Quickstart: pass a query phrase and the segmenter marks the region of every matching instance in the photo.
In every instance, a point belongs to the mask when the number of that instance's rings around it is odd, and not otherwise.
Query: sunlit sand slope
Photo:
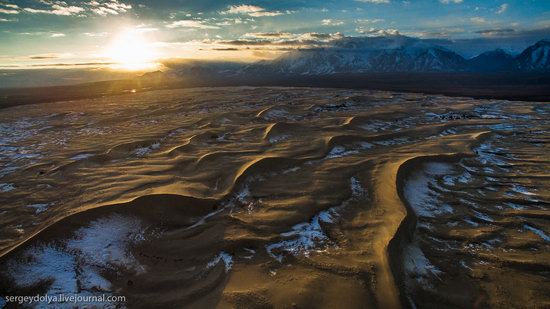
[[[0,295],[23,295],[33,293],[72,293],[82,295],[125,295],[128,308],[174,307],[305,308],[493,307],[498,308],[550,306],[550,167],[549,152],[550,104],[483,100],[385,92],[298,88],[248,88],[244,87],[155,91],[88,100],[24,106],[2,110],[0,120]]]

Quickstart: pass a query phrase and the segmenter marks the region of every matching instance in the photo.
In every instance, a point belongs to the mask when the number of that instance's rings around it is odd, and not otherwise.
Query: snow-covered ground
[[[131,246],[158,235],[151,231],[137,218],[118,215],[112,215],[91,222],[88,226],[78,229],[70,238],[58,243],[42,243],[29,248],[23,254],[26,259],[9,261],[7,272],[17,286],[26,287],[48,282],[47,294],[56,295],[60,294],[81,296],[113,294],[115,292],[110,282],[102,275],[106,272],[113,272],[127,271],[137,273],[147,271],[137,260],[130,251]],[[73,304],[57,304],[64,308],[71,308]],[[100,304],[109,307],[114,307],[118,304]]]
[[[415,172],[405,184],[404,189],[404,196],[417,215],[423,217],[436,217],[437,215],[454,212],[452,208],[446,204],[439,201],[438,196],[439,194],[434,190],[432,188],[437,185],[437,178],[449,174],[452,170],[452,166],[445,163],[427,163],[424,169]]]
[[[282,262],[284,257],[284,252],[296,256],[302,255],[308,257],[314,252],[319,253],[327,251],[331,247],[336,247],[336,243],[330,239],[323,228],[323,225],[335,224],[339,215],[338,210],[347,206],[350,201],[367,198],[367,192],[357,178],[353,177],[350,179],[351,197],[339,205],[322,211],[317,214],[308,222],[300,223],[293,226],[291,230],[280,235],[283,240],[266,245],[266,252],[277,261]]]

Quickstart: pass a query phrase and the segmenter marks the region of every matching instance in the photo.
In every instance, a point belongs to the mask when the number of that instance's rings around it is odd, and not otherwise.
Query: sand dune
[[[79,101],[12,107],[0,113],[0,295],[23,295],[31,293],[124,294],[128,308],[172,307],[301,308],[496,307],[544,307],[550,305],[550,231],[548,207],[550,202],[548,142],[550,104],[544,103],[480,100],[431,95],[337,89],[236,87],[153,91]],[[65,268],[52,261],[64,261]]]

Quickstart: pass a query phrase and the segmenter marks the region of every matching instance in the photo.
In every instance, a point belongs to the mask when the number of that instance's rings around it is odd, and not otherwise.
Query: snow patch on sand
[[[18,287],[27,287],[42,283],[49,283],[47,294],[73,294],[81,296],[108,294],[113,293],[111,283],[102,276],[102,272],[126,270],[138,272],[145,271],[130,252],[129,248],[145,239],[145,229],[140,220],[136,218],[113,215],[90,222],[88,226],[78,229],[70,239],[55,245],[53,243],[41,244],[31,247],[24,252],[22,259],[8,261],[8,274]],[[70,308],[72,304],[60,304],[65,306]]]
[[[93,154],[87,153],[83,153],[76,155],[70,158],[72,160],[78,161],[81,160],[88,158],[93,156]]]
[[[255,250],[248,248],[243,248],[248,254],[240,257],[243,257],[241,258],[249,259],[249,260],[253,258],[255,256],[256,252]]]
[[[550,236],[549,236],[543,231],[539,229],[529,225],[525,224],[523,227],[528,230],[534,233],[542,239],[547,242],[550,242]]]
[[[0,183],[0,192],[8,192],[14,190],[15,190],[15,186],[13,184],[9,183]]]
[[[398,145],[405,144],[411,142],[411,141],[409,138],[405,137],[401,137],[397,138],[388,140],[376,141],[372,142],[377,145],[384,146]]]
[[[480,212],[475,210],[471,210],[474,215],[479,219],[488,222],[494,222],[494,220],[489,216]]]
[[[22,145],[22,142],[35,138],[52,127],[47,125],[47,117],[37,117],[33,118],[25,117],[16,121],[10,122],[0,123],[0,177],[3,177],[14,172],[23,167],[33,164],[44,156],[43,149],[45,145],[52,143],[51,139],[47,138],[38,142],[27,145]]]
[[[48,203],[38,203],[36,204],[32,204],[27,206],[35,209],[35,214],[39,214],[44,212],[49,208],[50,204]]]
[[[524,206],[514,203],[510,202],[507,202],[503,203],[503,205],[511,208],[515,210],[524,210],[525,208]]]
[[[339,146],[334,146],[326,157],[327,159],[331,159],[345,157],[351,155],[356,154],[359,152],[356,150],[349,150],[343,147]]]
[[[233,265],[233,257],[229,254],[223,251],[221,251],[214,259],[207,264],[207,269],[210,269],[216,266],[221,260],[224,264],[225,268],[225,272],[228,273],[231,269]]]
[[[269,142],[273,144],[276,143],[283,141],[291,137],[289,136],[291,135],[278,135],[280,136],[276,136],[269,138]]]
[[[321,212],[313,217],[310,222],[297,224],[293,227],[291,231],[281,234],[282,237],[287,239],[280,242],[271,244],[266,246],[267,253],[281,263],[283,259],[283,252],[287,252],[295,256],[302,255],[308,257],[312,251],[322,252],[327,249],[319,249],[330,244],[330,240],[325,234],[321,226],[320,222],[326,220],[332,223],[332,218],[330,214],[325,212]]]
[[[404,265],[406,274],[408,278],[409,284],[411,280],[416,281],[424,286],[430,286],[429,280],[433,277],[439,279],[439,276],[442,272],[435,266],[429,261],[422,251],[417,245],[413,243],[406,248],[404,254]]]
[[[438,187],[436,177],[447,175],[452,171],[452,166],[445,163],[427,163],[422,170],[413,173],[404,186],[404,196],[414,210],[417,215],[421,217],[430,217],[432,218],[439,215],[454,212],[451,207],[440,202],[438,198],[439,194],[430,187]]]
[[[293,167],[283,171],[282,174],[287,174],[295,172],[301,169],[299,166],[295,166],[297,167]]]
[[[140,147],[134,150],[133,153],[135,155],[139,157],[143,157],[148,155],[149,154],[153,151],[159,149],[161,145],[157,142],[158,143],[154,143],[146,147]]]
[[[530,191],[526,187],[519,185],[516,184],[512,185],[512,191],[517,193],[529,196],[536,196],[537,194]]]
[[[284,257],[285,252],[295,256],[300,255],[307,257],[314,252],[326,252],[330,246],[336,246],[325,233],[321,224],[334,224],[339,216],[338,209],[346,207],[350,201],[366,197],[367,192],[356,178],[352,177],[350,180],[350,186],[352,193],[351,197],[340,205],[328,209],[320,212],[313,217],[310,221],[294,225],[290,231],[280,234],[284,240],[273,244],[266,245],[266,252],[277,261],[282,262]]]
[[[286,110],[278,108],[279,109],[272,109],[266,112],[262,115],[265,120],[271,120],[283,118],[287,118],[289,113]]]
[[[359,142],[359,147],[361,150],[365,150],[370,149],[375,146],[371,143],[367,142],[361,142],[360,144]]]
[[[76,270],[77,266],[76,257],[66,252],[61,248],[50,245],[43,245],[45,246],[34,247],[28,250],[24,255],[30,257],[31,261],[24,264],[9,265],[10,273],[17,285],[25,287],[34,285],[44,281],[52,281],[48,289],[48,293],[54,294],[63,293],[78,293],[77,274]]]
[[[86,264],[97,266],[104,268],[124,268],[133,269],[137,271],[143,271],[143,269],[128,250],[130,244],[135,244],[145,240],[144,231],[141,221],[137,218],[114,215],[113,216],[99,219],[91,223],[89,227],[80,229],[75,233],[75,237],[67,242],[67,249],[75,253],[83,259]]]
[[[478,155],[477,160],[484,166],[484,171],[488,173],[494,173],[494,169],[490,167],[495,167],[499,168],[503,170],[506,170],[511,166],[501,158],[510,152],[505,149],[493,146],[491,143],[484,143],[475,149],[475,151]]]

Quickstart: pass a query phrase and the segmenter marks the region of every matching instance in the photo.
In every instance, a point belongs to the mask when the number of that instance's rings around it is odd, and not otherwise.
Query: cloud
[[[344,24],[344,22],[339,20],[327,19],[323,19],[321,22],[322,25],[329,26],[340,26]]]
[[[332,33],[325,33],[307,32],[309,33],[304,33],[300,35],[300,38],[306,40],[333,40],[340,39],[344,37],[340,32]]]
[[[247,15],[253,17],[276,16],[282,15],[285,13],[278,11],[268,11],[264,8],[259,6],[242,4],[240,5],[233,5],[228,7],[228,10],[220,13],[225,14],[238,14]],[[289,13],[291,12],[286,12]]]
[[[383,19],[357,19],[355,22],[359,24],[373,24],[382,22],[386,21]]]
[[[56,32],[52,31],[42,32],[44,31],[41,31],[37,32],[23,32],[19,33],[19,35],[34,36],[47,36],[53,38],[63,37],[67,36],[63,33]]]
[[[332,42],[344,38],[342,34],[338,32],[334,33],[317,33],[313,32],[299,33],[285,33],[287,32],[275,33],[247,33],[238,39],[232,40],[205,40],[193,43],[195,45],[199,44],[203,46],[202,51],[207,49],[214,50],[232,51],[239,50],[251,50],[258,51],[281,52],[299,49],[304,50],[316,49],[331,46]]]
[[[0,14],[19,14],[19,11],[17,10],[10,9],[6,9],[0,8]]]
[[[30,8],[32,7],[23,8],[24,12],[35,14],[47,14],[65,16],[78,15],[86,10],[84,7],[72,5],[69,5],[64,1],[39,0],[40,3],[47,6],[46,8]]]
[[[487,36],[506,35],[513,33],[516,30],[509,28],[505,29],[494,29],[480,30],[475,32],[475,33]]]
[[[237,48],[213,48],[210,50],[217,51],[238,51],[241,49]]]
[[[99,32],[95,33],[91,32],[87,32],[82,34],[89,37],[103,37],[107,35],[109,33],[105,32]]]
[[[272,16],[276,16],[283,15],[283,13],[279,11],[264,11],[260,12],[254,12],[249,14],[249,16],[256,17]]]
[[[19,6],[16,4],[8,3],[4,3],[0,2],[0,6],[2,6],[13,9],[19,9]]]
[[[252,5],[232,5],[234,6],[230,6],[226,13],[231,14],[246,14],[264,11],[265,9],[261,7]]]
[[[454,4],[459,4],[463,3],[463,0],[439,0],[440,3],[447,4],[453,3]]]
[[[342,38],[343,36],[340,32],[332,33],[323,33],[309,32],[303,33],[275,32],[269,32],[267,33],[247,33],[241,37],[242,41],[249,43],[252,41],[249,39],[258,39],[257,42],[261,42],[262,44],[266,42],[285,44],[287,44],[290,42],[299,42],[302,44],[305,42],[326,42],[328,41]]]
[[[496,14],[502,14],[506,12],[508,10],[509,6],[507,3],[505,3],[501,5],[496,12]]]
[[[266,32],[264,33],[247,33],[243,36],[245,37],[260,38],[291,38],[295,36],[294,34],[286,32]]]
[[[102,66],[112,65],[116,63],[110,62],[86,62],[84,63],[61,63],[41,64],[34,64],[29,66],[32,67],[42,68],[50,67],[85,67],[89,66],[93,67]]]
[[[220,27],[211,25],[204,24],[202,21],[196,20],[178,20],[166,25],[166,27],[171,29],[176,28],[187,28],[206,29],[220,29]]]
[[[59,55],[61,54],[48,53],[50,54],[44,54],[32,55],[28,56],[28,59],[37,60],[55,59],[62,57]]]
[[[356,0],[354,1],[366,3],[379,4],[386,4],[390,3],[390,0]]]
[[[422,31],[408,32],[403,35],[405,35],[422,38],[423,39],[431,39],[435,38],[440,39],[448,39],[452,37],[453,36],[451,35],[467,33],[465,29],[460,27],[450,27],[446,28],[439,28],[438,31]]]
[[[145,33],[156,32],[160,30],[159,28],[155,27],[154,27],[150,24],[146,24],[142,23],[134,27],[132,30],[133,31],[137,33]]]
[[[486,22],[485,18],[481,17],[474,17],[470,18],[470,21],[476,24],[482,24]]]
[[[120,13],[124,13],[131,9],[132,9],[132,5],[123,3],[117,0],[109,0],[101,2],[95,1],[97,0],[93,0],[85,4],[91,7],[92,12],[96,14],[101,16],[112,15],[119,15]]]
[[[76,15],[81,16],[86,13],[91,13],[103,16],[110,15],[117,15],[126,12],[132,8],[132,5],[123,3],[118,0],[93,0],[88,2],[84,2],[79,6],[66,4],[68,3],[64,1],[54,0],[38,0],[41,4],[47,6],[39,8],[31,7],[22,8],[23,12],[34,14],[47,14],[63,16],[71,16]],[[16,5],[9,5],[0,3],[0,5],[12,8],[20,8]],[[16,14],[20,11],[12,10],[11,14]],[[0,9],[0,14],[5,9]]]
[[[372,28],[365,29],[361,27],[360,27],[355,30],[359,33],[370,36],[385,36],[400,35],[400,33],[398,29],[381,29],[370,27]]]
[[[24,8],[24,11],[29,13],[40,14],[48,14],[65,16],[69,16],[78,14],[85,11],[85,9],[81,7],[75,6],[64,6],[57,4],[51,5],[51,9],[46,10],[42,9]]]

